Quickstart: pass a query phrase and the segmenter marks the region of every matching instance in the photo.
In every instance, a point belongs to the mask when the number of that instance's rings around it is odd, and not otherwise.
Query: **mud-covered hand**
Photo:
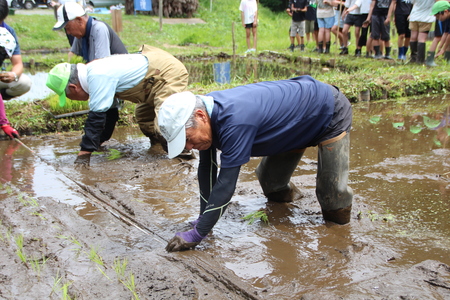
[[[18,138],[20,137],[18,132],[8,124],[6,124],[1,126],[2,129],[11,139]]]
[[[190,249],[194,247],[200,243],[205,237],[205,236],[202,237],[198,232],[196,228],[193,229],[185,232],[177,232],[175,236],[169,241],[166,247],[166,251],[171,252],[180,251]]]
[[[91,152],[84,151],[80,151],[74,163],[76,166],[77,167],[89,167],[90,163]]]

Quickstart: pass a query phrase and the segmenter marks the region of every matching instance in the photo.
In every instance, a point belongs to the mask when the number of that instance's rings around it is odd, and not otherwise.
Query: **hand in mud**
[[[166,251],[171,252],[186,250],[193,248],[199,244],[203,239],[204,237],[201,236],[196,229],[197,228],[195,228],[191,230],[186,232],[177,232],[175,236],[169,241],[166,247]]]
[[[87,168],[90,166],[90,162],[91,152],[81,151],[80,151],[75,161],[74,162],[76,168],[80,168],[79,167],[83,168]]]

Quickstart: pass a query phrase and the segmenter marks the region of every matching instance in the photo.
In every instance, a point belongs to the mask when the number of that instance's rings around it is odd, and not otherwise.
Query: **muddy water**
[[[448,299],[437,290],[423,289],[423,278],[416,278],[410,274],[410,268],[427,260],[435,260],[450,265],[450,180],[449,97],[440,96],[411,100],[401,104],[393,102],[354,104],[354,127],[351,133],[351,163],[350,184],[355,193],[351,223],[344,226],[324,223],[314,193],[316,165],[316,149],[308,149],[291,180],[304,192],[304,198],[291,204],[268,204],[263,196],[253,172],[259,161],[256,157],[243,167],[233,201],[212,232],[196,250],[173,254],[180,258],[205,254],[217,264],[231,271],[258,291],[258,296],[267,299],[299,299],[302,295],[308,299],[376,299],[412,295],[418,299]],[[23,141],[37,152],[35,156],[20,145],[12,156],[2,155],[2,183],[7,182],[37,197],[51,197],[72,206],[82,218],[103,226],[111,226],[107,211],[93,205],[78,193],[73,178],[85,185],[95,187],[117,201],[125,203],[136,219],[158,232],[160,242],[154,247],[161,247],[177,231],[188,229],[186,222],[195,218],[198,212],[197,186],[195,172],[198,161],[168,160],[159,149],[149,149],[149,142],[135,128],[117,129],[107,147],[120,150],[123,154],[122,158],[109,161],[105,153],[93,156],[90,170],[75,170],[71,164],[78,149],[79,135],[75,134],[38,139],[24,137]],[[242,217],[261,208],[266,208],[269,213],[269,225],[257,221],[249,225]],[[142,242],[123,237],[123,243],[133,249],[133,245],[141,245],[135,251],[144,251]],[[0,141],[0,154],[18,145],[9,141]],[[113,248],[104,251],[115,252]]]

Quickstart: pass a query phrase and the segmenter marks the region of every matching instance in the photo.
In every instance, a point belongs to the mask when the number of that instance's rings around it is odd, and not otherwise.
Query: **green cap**
[[[66,102],[66,96],[65,91],[67,84],[69,80],[71,69],[71,64],[67,63],[62,63],[57,65],[49,72],[47,80],[46,85],[56,93],[59,97],[59,104],[62,108]]]
[[[442,0],[444,1],[439,1],[435,2],[433,6],[432,5],[432,10],[431,15],[435,15],[445,10],[446,10],[450,9],[450,3],[447,1],[446,1]]]

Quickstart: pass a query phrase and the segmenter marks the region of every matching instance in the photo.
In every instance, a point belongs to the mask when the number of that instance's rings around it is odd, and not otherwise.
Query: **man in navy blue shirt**
[[[241,166],[249,161],[251,156],[264,156],[256,171],[257,176],[265,195],[270,201],[291,202],[298,192],[290,179],[304,152],[307,147],[318,146],[318,164],[316,192],[325,220],[345,224],[349,222],[353,195],[351,188],[347,186],[349,158],[349,132],[352,120],[352,109],[348,99],[335,87],[316,80],[307,75],[286,80],[262,82],[210,93],[205,96],[195,95],[189,92],[178,93],[169,96],[160,108],[158,123],[161,133],[167,141],[169,158],[178,156],[185,149],[197,149],[200,153],[198,176],[200,191],[200,214],[198,219],[192,223],[194,228],[190,231],[177,233],[165,249],[170,252],[188,249],[197,245],[210,231],[224,212],[234,192]],[[221,150],[220,163],[220,172],[217,177],[217,169],[216,153],[217,149]]]

